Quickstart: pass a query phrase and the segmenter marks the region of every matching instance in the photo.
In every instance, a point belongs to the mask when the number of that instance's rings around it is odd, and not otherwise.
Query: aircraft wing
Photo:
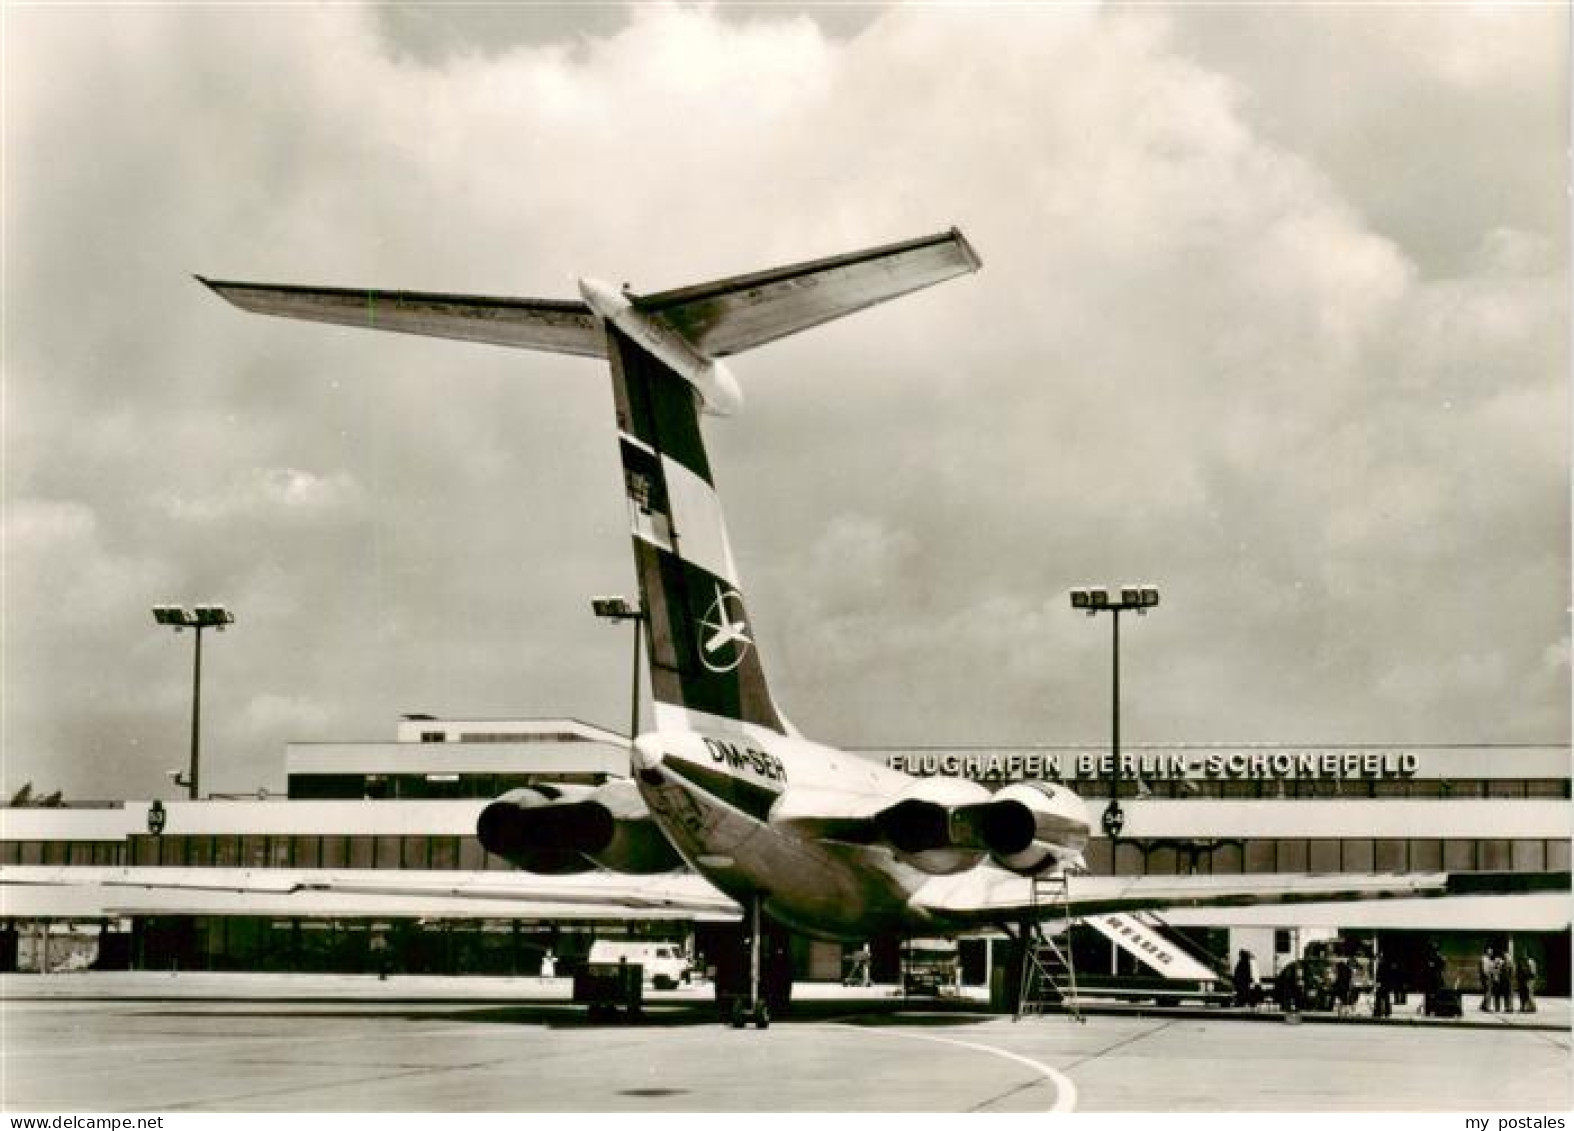
[[[606,356],[605,334],[598,319],[583,302],[447,294],[390,290],[259,284],[196,278],[238,308],[250,312],[348,326],[601,358]]]
[[[641,876],[602,872],[556,877],[517,873],[501,876],[485,873],[427,873],[419,877],[386,875],[334,876],[316,878],[297,884],[295,890],[350,895],[402,896],[438,900],[446,898],[545,903],[579,908],[635,918],[657,913],[703,919],[735,920],[741,918],[741,907],[695,873],[685,872],[656,876]]]
[[[978,269],[982,260],[960,232],[955,228],[943,233],[851,253],[644,296],[630,296],[635,308],[666,324],[706,356],[725,357]]]
[[[989,866],[952,876],[934,878],[915,893],[913,905],[935,917],[937,925],[958,928],[1032,919],[1061,919],[1066,909],[1074,917],[1132,911],[1195,907],[1232,907],[1479,895],[1513,895],[1570,890],[1569,873],[1264,874],[1229,876],[1069,876],[1065,908],[1058,901],[1034,900],[1032,879]]]
[[[64,892],[83,913],[141,914],[398,915],[587,920],[658,919],[733,921],[741,918],[741,908],[695,873],[681,872],[652,876],[629,876],[604,871],[553,877],[522,872],[413,871],[195,868],[9,866],[0,872],[0,904],[7,915],[24,915],[39,898],[56,905]]]

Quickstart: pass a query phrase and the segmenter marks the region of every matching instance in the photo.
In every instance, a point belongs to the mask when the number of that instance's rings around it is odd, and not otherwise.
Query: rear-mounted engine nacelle
[[[1090,826],[1085,805],[1077,794],[1065,787],[1046,782],[1017,782],[998,791],[980,815],[983,835],[995,863],[1014,872],[1030,875],[1079,861],[1088,839]]]
[[[960,842],[953,829],[953,813],[989,797],[988,791],[977,783],[960,779],[930,778],[916,784],[902,799],[876,815],[875,824],[881,838],[893,848],[898,859],[930,875],[949,875],[968,870],[981,862],[986,854],[985,847],[964,836]]]
[[[1078,860],[1088,838],[1089,824],[1084,804],[1072,790],[1046,782],[1026,782],[1009,785],[992,795],[979,784],[958,779],[928,779],[897,802],[876,815],[875,824],[881,838],[895,849],[898,858],[929,874],[944,875],[964,871],[989,856],[1001,866],[1018,873],[1031,875]]]
[[[682,861],[643,806],[632,783],[615,780],[595,789],[545,786],[511,791],[487,806],[478,819],[477,834],[484,848],[529,871],[545,874],[562,874],[585,871],[596,865],[627,874],[651,874],[669,871],[679,866]],[[544,795],[548,789],[559,794],[555,799]]]
[[[503,858],[518,867],[537,874],[558,875],[585,872],[594,867],[594,863],[574,848],[561,845],[548,835],[539,816],[545,809],[575,802],[565,802],[551,786],[540,789],[521,787],[503,794],[485,807],[477,819],[477,836],[486,851]]]

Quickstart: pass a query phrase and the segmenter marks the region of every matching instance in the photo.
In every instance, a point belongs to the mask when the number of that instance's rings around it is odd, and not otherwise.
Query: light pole
[[[640,680],[641,634],[645,613],[638,605],[621,596],[592,597],[591,605],[596,616],[614,622],[633,620],[635,629],[633,649],[630,736],[631,748],[639,730],[639,696]]]
[[[1120,776],[1120,714],[1119,635],[1120,612],[1134,611],[1141,616],[1159,604],[1159,593],[1155,586],[1124,586],[1113,594],[1106,588],[1081,588],[1071,590],[1070,598],[1073,609],[1086,612],[1089,617],[1102,612],[1111,612],[1113,629],[1112,670],[1112,767],[1110,801],[1102,817],[1103,830],[1112,840],[1116,839],[1124,825],[1125,816],[1117,800]]]
[[[187,786],[190,800],[199,799],[199,746],[202,631],[208,627],[222,631],[235,620],[233,613],[222,605],[198,605],[192,610],[172,605],[153,606],[153,615],[157,624],[173,628],[177,633],[187,628],[193,629],[195,637],[190,755],[189,771],[185,777],[174,776],[175,784]]]

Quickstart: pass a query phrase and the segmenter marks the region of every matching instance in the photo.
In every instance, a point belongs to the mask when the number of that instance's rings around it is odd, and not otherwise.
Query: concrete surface
[[[1572,1101],[1568,1001],[1548,1001],[1537,1015],[1467,1015],[1463,1023],[1295,1024],[1268,1014],[1098,1012],[1081,1025],[1061,1015],[1014,1021],[980,1012],[976,1002],[903,1003],[886,989],[802,986],[792,1015],[763,1032],[718,1026],[706,988],[649,994],[643,1024],[590,1024],[562,980],[394,978],[139,973],[0,977],[0,1108],[16,1111],[1052,1111],[1568,1111]]]

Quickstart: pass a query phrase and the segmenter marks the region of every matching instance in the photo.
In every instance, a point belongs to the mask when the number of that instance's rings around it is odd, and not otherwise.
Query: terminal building
[[[514,869],[480,849],[474,822],[486,801],[514,787],[545,782],[600,783],[627,773],[627,738],[575,720],[456,720],[409,714],[391,742],[294,742],[287,747],[288,796],[194,801],[125,801],[0,808],[0,966],[7,969],[128,968],[536,974],[547,954],[571,963],[598,935],[677,937],[703,951],[717,925],[653,913],[611,921],[586,904],[524,900],[493,889]],[[993,785],[1024,778],[1057,779],[1077,790],[1095,813],[1115,794],[1127,817],[1116,838],[1096,834],[1086,855],[1092,872],[1118,875],[1449,871],[1568,873],[1570,867],[1570,747],[1563,745],[1320,747],[1234,744],[1138,746],[1112,760],[1107,747],[905,748],[853,751],[911,774],[959,774]],[[1248,908],[1167,910],[1148,925],[1193,952],[1219,960],[1249,948],[1269,976],[1312,940],[1345,936],[1409,955],[1421,944],[1439,946],[1461,985],[1474,986],[1474,959],[1487,944],[1536,957],[1546,992],[1568,994],[1570,899],[1564,893]],[[850,956],[834,943],[793,940],[796,977],[837,980]],[[1112,937],[1080,945],[1113,972],[1140,967],[1141,946]],[[314,889],[312,877],[350,869],[378,879],[363,892]],[[394,878],[454,876],[454,896],[400,892]],[[894,978],[903,940],[870,940],[877,979]],[[989,947],[969,942],[961,950],[961,970],[968,981],[989,980]],[[155,886],[178,875],[185,887]]]

